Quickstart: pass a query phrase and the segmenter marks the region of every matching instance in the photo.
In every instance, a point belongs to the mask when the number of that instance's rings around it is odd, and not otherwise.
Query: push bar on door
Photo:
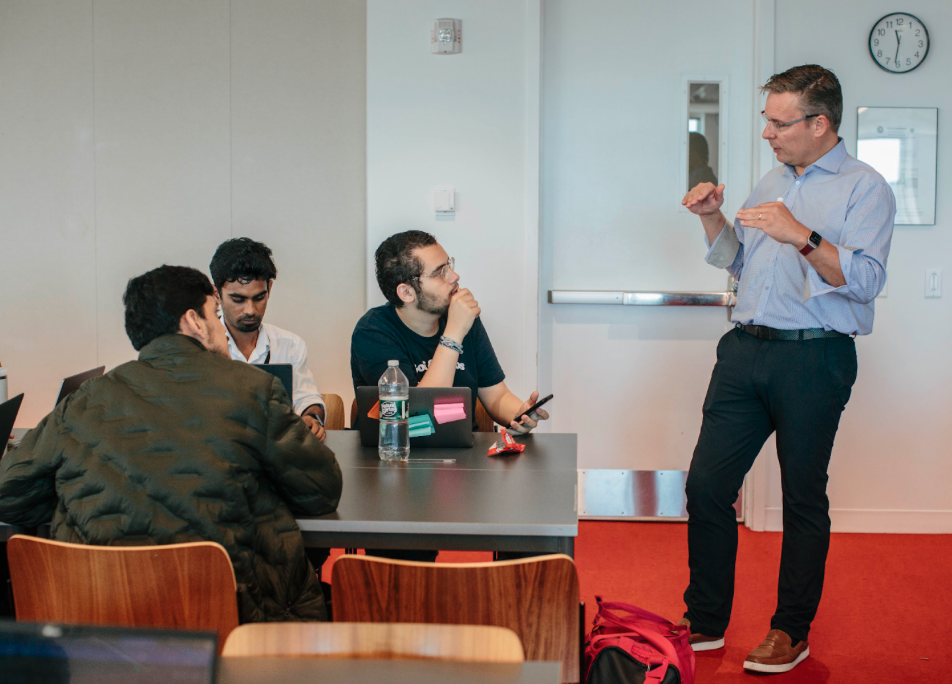
[[[724,306],[732,309],[736,302],[737,283],[730,277],[727,292],[649,292],[550,290],[548,294],[548,302],[552,304],[622,305],[631,306]]]

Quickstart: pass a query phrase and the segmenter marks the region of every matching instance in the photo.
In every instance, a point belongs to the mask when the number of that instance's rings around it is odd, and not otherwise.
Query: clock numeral
[[[884,55],[882,55],[882,50],[878,50],[877,53],[877,57],[881,57],[880,58]]]
[[[888,21],[887,23],[886,21],[886,27],[889,28],[893,28],[893,23],[892,21]]]
[[[918,59],[919,57],[919,52],[918,51],[913,55]]]
[[[897,20],[897,24],[898,26],[902,26],[904,22],[904,19],[902,18],[898,18]]]
[[[891,59],[887,57],[886,59],[885,57],[885,64],[888,65],[890,60]]]
[[[877,32],[879,36],[885,36],[886,31],[884,30],[886,29],[878,29]]]
[[[915,34],[916,36],[920,36],[921,34],[920,30],[918,29],[917,29]]]
[[[906,64],[907,66],[911,65],[911,59],[909,58],[906,59]]]
[[[918,45],[920,48],[924,46],[924,44],[922,40],[920,40],[919,42],[918,40]]]
[[[879,44],[879,40],[875,38],[873,42],[874,46],[878,46]],[[921,41],[920,42],[921,44]],[[921,48],[921,45],[920,46]]]

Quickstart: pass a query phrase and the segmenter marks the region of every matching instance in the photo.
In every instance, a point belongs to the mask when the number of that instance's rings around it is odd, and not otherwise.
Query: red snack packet
[[[520,453],[525,449],[525,445],[516,443],[512,436],[507,432],[505,428],[500,428],[500,439],[495,442],[488,450],[488,456],[497,455],[501,453]]]

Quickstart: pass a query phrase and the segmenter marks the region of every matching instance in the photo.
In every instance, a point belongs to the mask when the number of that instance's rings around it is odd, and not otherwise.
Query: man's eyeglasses
[[[808,115],[796,120],[788,122],[781,122],[767,117],[764,110],[761,114],[765,124],[770,126],[775,133],[780,133],[785,128],[812,118],[819,116],[821,114],[814,114]]]
[[[429,275],[422,275],[418,278],[435,278],[439,277],[448,282],[449,278],[449,274],[451,271],[455,271],[455,258],[449,258],[447,262],[436,271]]]

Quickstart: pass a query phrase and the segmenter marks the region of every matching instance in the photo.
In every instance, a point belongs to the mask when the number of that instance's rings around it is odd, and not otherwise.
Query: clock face
[[[870,53],[875,62],[883,69],[892,73],[904,73],[915,69],[925,58],[929,49],[929,37],[926,28],[918,18],[910,14],[897,12],[887,15],[877,22],[870,33],[869,42]]]

